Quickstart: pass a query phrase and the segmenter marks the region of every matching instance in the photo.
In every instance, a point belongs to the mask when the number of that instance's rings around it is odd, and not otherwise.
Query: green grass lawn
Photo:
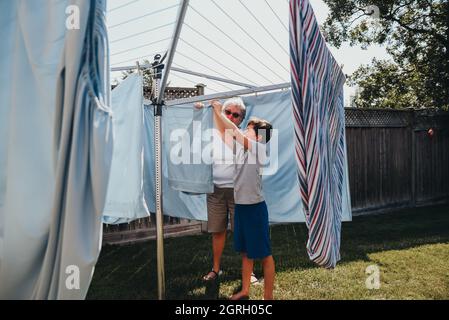
[[[449,299],[449,206],[432,207],[402,210],[386,214],[356,217],[353,222],[343,223],[341,250],[342,259],[334,270],[323,269],[310,262],[306,252],[307,230],[305,224],[293,224],[273,226],[271,232],[273,254],[276,264],[275,299]],[[222,267],[225,272],[219,283],[205,284],[200,277],[211,268],[211,235],[202,235],[165,239],[166,299],[224,299],[240,288],[240,256],[233,251],[232,236],[229,237],[222,259]],[[90,288],[87,299],[157,299],[156,241],[150,241],[143,243],[124,246],[105,246],[101,253]],[[377,265],[380,270],[380,289],[367,289],[365,282],[368,276],[365,272],[369,265]],[[263,285],[256,285],[251,288],[250,299],[263,299]],[[256,262],[255,271],[258,276],[262,276],[261,264]]]

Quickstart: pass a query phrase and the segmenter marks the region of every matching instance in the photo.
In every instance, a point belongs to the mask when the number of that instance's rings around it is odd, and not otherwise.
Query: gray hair
[[[239,108],[242,114],[242,120],[245,118],[246,114],[246,107],[243,101],[240,97],[234,97],[225,101],[223,105],[223,108],[226,109],[226,107],[233,105]]]

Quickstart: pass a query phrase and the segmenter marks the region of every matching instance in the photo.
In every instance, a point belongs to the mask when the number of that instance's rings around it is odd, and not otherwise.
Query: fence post
[[[205,95],[204,94],[204,89],[206,85],[199,83],[201,84],[197,84],[195,87],[197,88],[197,96]]]
[[[411,113],[410,120],[411,142],[411,203],[412,207],[416,207],[416,173],[417,175],[416,169],[417,171],[416,164],[416,137],[415,128],[416,120],[415,122],[416,112],[412,108]]]

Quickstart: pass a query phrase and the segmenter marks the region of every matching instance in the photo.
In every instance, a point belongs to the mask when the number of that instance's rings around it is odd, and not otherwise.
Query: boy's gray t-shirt
[[[250,139],[251,148],[247,150],[239,143],[235,141],[235,162],[234,185],[234,202],[237,204],[255,204],[264,201],[262,193],[262,180],[261,173],[262,167],[265,163],[267,158],[266,153],[266,146]]]

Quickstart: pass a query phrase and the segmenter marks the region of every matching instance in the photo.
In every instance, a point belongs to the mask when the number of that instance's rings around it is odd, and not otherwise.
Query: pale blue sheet
[[[105,1],[67,0],[50,1],[44,0],[16,0],[12,1],[0,1],[0,36],[2,40],[0,59],[0,206],[0,299],[83,299],[87,292],[101,247],[102,231],[101,216],[103,209],[112,152],[112,125],[109,107],[109,71],[107,33],[105,27]],[[66,9],[70,4],[79,7],[80,29],[70,30],[66,28]]]
[[[114,148],[106,201],[105,207],[103,213],[103,222],[110,224],[125,223],[140,218],[149,216],[149,212],[144,199],[143,190],[143,139],[144,131],[143,102],[143,79],[141,75],[135,74],[130,75],[112,91],[111,98],[111,106],[113,113]]]
[[[170,154],[167,155],[174,161],[167,161],[168,179],[168,183],[171,188],[177,190],[192,193],[209,193],[213,192],[213,177],[212,179],[211,152],[207,160],[205,154],[208,146],[212,141],[213,116],[211,108],[202,109],[184,108],[175,106],[166,109],[163,118],[163,125],[164,139],[165,143],[169,145]]]
[[[163,121],[163,131],[164,139],[162,159],[163,174],[162,178],[163,190],[163,210],[165,215],[197,220],[207,220],[206,202],[206,198],[205,194],[188,194],[175,190],[168,185],[168,174],[167,157],[169,149],[169,145],[167,137],[173,128],[167,127]],[[145,161],[144,170],[144,193],[147,205],[151,212],[155,212],[155,172],[154,168],[155,164],[154,143],[154,112],[152,106],[145,106],[144,112],[145,118],[144,150],[145,154],[144,161]],[[164,117],[170,113],[181,110],[177,106],[167,113],[168,108],[164,107]],[[185,119],[188,127],[188,123],[192,121],[192,117]],[[203,175],[203,173],[198,174]]]

